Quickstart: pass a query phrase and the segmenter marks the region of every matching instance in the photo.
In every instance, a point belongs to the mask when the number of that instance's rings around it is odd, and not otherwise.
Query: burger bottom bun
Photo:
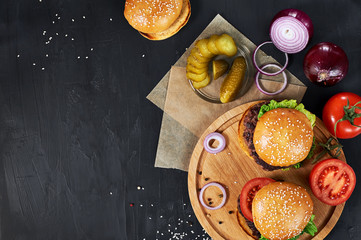
[[[258,236],[253,235],[253,232],[248,225],[245,218],[241,215],[241,212],[240,214],[238,210],[237,212],[237,219],[239,224],[246,233],[251,236],[255,239],[258,239]]]
[[[239,120],[238,133],[238,140],[240,144],[241,149],[244,151],[249,158],[252,158],[250,154],[249,149],[244,139],[243,134],[245,130],[244,121],[245,116],[246,116],[250,109],[253,105],[252,105],[245,111],[240,121]]]
[[[168,38],[174,35],[184,26],[185,26],[189,19],[191,14],[191,8],[190,1],[188,0],[183,0],[183,3],[181,12],[179,16],[173,23],[170,27],[163,31],[155,33],[149,33],[139,32],[142,36],[148,39],[157,41],[158,40],[163,40]]]
[[[252,213],[255,226],[263,236],[271,240],[286,240],[294,237],[300,234],[306,226],[312,216],[313,210],[313,203],[311,197],[304,188],[295,184],[286,182],[275,182],[267,185],[259,190],[254,197],[252,204]]]

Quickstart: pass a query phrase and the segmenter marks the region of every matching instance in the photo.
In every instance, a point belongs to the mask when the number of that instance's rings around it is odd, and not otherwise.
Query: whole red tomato
[[[337,137],[343,139],[353,138],[361,133],[361,97],[356,94],[349,92],[342,92],[337,94],[330,98],[323,108],[322,119],[325,125],[329,131]],[[334,133],[336,128],[336,134]]]

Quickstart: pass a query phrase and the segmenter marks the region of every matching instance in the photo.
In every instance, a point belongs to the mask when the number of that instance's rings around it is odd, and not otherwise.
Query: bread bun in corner
[[[245,141],[243,134],[245,132],[245,128],[244,123],[245,117],[248,113],[249,112],[251,107],[244,112],[244,113],[240,121],[239,120],[238,131],[238,140],[241,148],[244,152],[250,158],[252,158],[251,154],[250,156],[250,151]]]
[[[290,166],[302,161],[306,158],[312,146],[313,138],[313,130],[310,122],[306,115],[299,111],[294,109],[284,108],[278,108],[266,112],[258,121],[254,133],[253,139],[255,150],[261,159],[270,165],[284,167]]]
[[[304,188],[295,184],[286,182],[273,182],[260,189],[255,196],[252,203],[252,213],[255,226],[264,237],[271,240],[286,240],[294,237],[300,234],[309,222],[313,212],[313,203],[311,197]]]
[[[139,31],[141,35],[151,40],[162,40],[170,37],[177,33],[188,21],[191,11],[190,3],[189,0],[126,0],[124,12],[124,16],[132,27]]]

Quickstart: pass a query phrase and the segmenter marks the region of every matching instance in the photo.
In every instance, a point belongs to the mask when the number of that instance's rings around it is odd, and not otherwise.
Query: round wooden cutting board
[[[278,180],[282,180],[295,183],[304,187],[310,194],[314,203],[314,207],[315,223],[318,229],[317,234],[313,237],[307,234],[303,234],[299,239],[301,240],[316,239],[324,239],[334,226],[338,220],[344,207],[344,203],[335,207],[324,204],[314,197],[308,183],[308,177],[313,166],[312,159],[304,161],[300,169],[291,169],[287,171],[279,170],[270,172],[265,171],[243,152],[239,146],[237,133],[238,129],[238,124],[244,112],[249,107],[258,102],[251,102],[237,107],[225,113],[210,125],[199,140],[193,152],[189,167],[188,178],[188,186],[191,203],[197,217],[202,226],[213,239],[228,239],[226,240],[253,239],[239,226],[237,218],[237,199],[244,184],[249,180],[256,177],[269,177]],[[226,188],[227,196],[227,200],[224,206],[217,210],[209,210],[203,207],[200,203],[198,197],[200,189],[209,182],[217,182],[221,184]],[[203,149],[203,142],[206,136],[212,132],[219,132],[225,137],[227,144],[226,148],[221,152],[217,154],[210,154]],[[331,135],[327,130],[321,120],[317,119],[314,129],[314,134],[316,138],[316,142],[326,142]],[[216,187],[211,187],[205,191],[204,199],[208,201],[212,201],[214,206],[217,205],[222,197]],[[339,159],[345,161],[345,157],[342,151]],[[328,158],[326,154],[324,158]]]

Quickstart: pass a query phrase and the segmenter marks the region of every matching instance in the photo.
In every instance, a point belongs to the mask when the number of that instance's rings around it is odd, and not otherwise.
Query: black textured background
[[[312,18],[315,30],[314,36],[307,48],[321,41],[331,41],[343,47],[349,58],[350,64],[349,73],[342,82],[330,89],[313,86],[303,75],[302,63],[306,50],[293,56],[289,69],[309,87],[304,98],[305,106],[320,117],[323,106],[329,97],[338,92],[350,91],[361,95],[361,2],[357,0],[338,1],[334,0],[260,0],[256,1],[236,0],[192,0],[192,14],[188,24],[176,35],[168,40],[153,42],[142,37],[128,25],[123,15],[124,1],[107,0],[8,0],[1,0],[0,8],[0,238],[21,240],[34,239],[116,239],[124,240],[143,239],[175,239],[180,235],[185,235],[183,239],[208,239],[192,212],[187,191],[187,172],[153,168],[162,115],[162,111],[147,100],[146,96],[191,43],[215,16],[218,12],[256,44],[269,39],[268,26],[273,16],[280,10],[291,7],[303,10]],[[361,239],[361,193],[359,183],[336,226],[327,239]],[[354,168],[357,175],[361,177],[361,135],[351,140],[341,140],[348,162]]]

